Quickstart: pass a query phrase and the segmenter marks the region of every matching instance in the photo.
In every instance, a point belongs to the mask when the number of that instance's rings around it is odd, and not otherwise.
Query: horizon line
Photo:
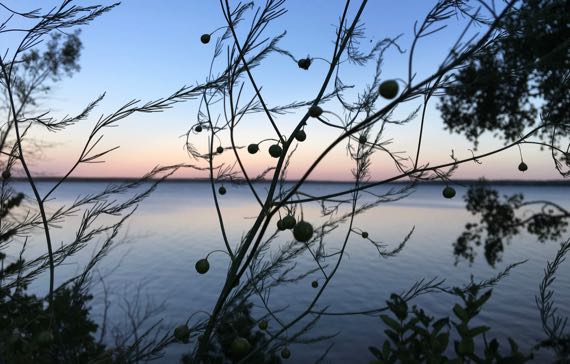
[[[513,179],[484,179],[485,182],[493,184],[507,184],[528,185],[532,184],[553,185],[570,185],[570,180],[565,180],[549,179],[539,180],[535,179],[531,180]],[[142,180],[142,177],[67,177],[66,182],[132,182]],[[161,183],[174,183],[189,182],[193,183],[202,182],[209,182],[210,178],[186,177],[174,177],[165,179]],[[340,184],[350,184],[355,182],[351,180],[330,180],[308,179],[302,183]],[[33,181],[44,182],[59,182],[63,177],[51,176],[36,176]],[[478,179],[454,179],[452,182],[456,184],[467,183],[475,183],[483,180],[480,178]],[[434,180],[428,181],[420,180],[416,183],[423,184],[447,184],[447,182],[438,180]],[[12,177],[11,179],[18,182],[27,181],[27,177]],[[259,180],[251,181],[251,183],[271,183],[270,179]],[[409,183],[409,181],[392,181],[385,184],[400,184]],[[300,179],[286,179],[285,183],[296,183]],[[382,182],[382,180],[371,180],[366,183],[373,183]],[[162,178],[148,178],[147,181],[156,181]],[[231,183],[230,180],[225,182]],[[241,182],[238,183],[246,183],[245,181]]]

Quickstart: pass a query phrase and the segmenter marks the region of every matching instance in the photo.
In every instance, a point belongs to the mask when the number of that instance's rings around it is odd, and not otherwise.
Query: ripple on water
[[[479,323],[493,326],[494,334],[504,340],[511,335],[524,347],[531,347],[542,334],[534,299],[547,260],[552,259],[557,249],[557,243],[540,244],[524,232],[506,247],[502,261],[494,268],[486,265],[481,249],[473,265],[462,262],[455,266],[451,246],[467,221],[472,221],[473,217],[463,209],[461,195],[466,190],[458,188],[458,197],[451,201],[441,200],[440,186],[420,186],[415,194],[404,200],[382,206],[356,218],[354,227],[369,232],[370,238],[394,248],[415,225],[415,230],[404,250],[395,258],[381,258],[371,244],[357,235],[351,238],[338,274],[325,292],[318,307],[340,312],[382,307],[392,292],[402,292],[419,279],[437,277],[445,279],[448,286],[466,284],[473,273],[475,280],[487,279],[497,274],[509,264],[525,259],[529,261],[518,267],[495,288],[492,298],[478,318]],[[227,255],[216,253],[209,257],[211,268],[207,275],[199,275],[194,269],[195,262],[214,249],[224,249],[208,185],[197,183],[168,183],[162,185],[142,204],[129,224],[129,232],[135,236],[132,243],[119,248],[99,266],[103,272],[121,264],[107,279],[117,295],[140,282],[146,282],[145,294],[158,302],[164,300],[168,307],[161,315],[165,322],[174,324],[186,319],[197,310],[211,310],[224,278],[228,260]],[[372,358],[366,347],[373,345],[381,346],[384,338],[382,321],[376,316],[325,316],[310,335],[338,334],[326,362],[342,363],[353,362],[366,362]],[[245,187],[232,188],[221,202],[230,243],[235,247],[252,221],[256,207]],[[276,288],[272,291],[270,303],[274,308],[290,304],[286,319],[298,314],[312,299],[317,291],[310,287],[310,280],[323,278],[316,273],[298,283]],[[570,206],[570,195],[559,188],[500,186],[500,193],[522,192],[534,198],[550,198],[565,206]],[[448,315],[454,302],[443,293],[420,296],[415,302],[433,316]],[[570,307],[562,303],[570,301],[570,265],[567,261],[558,272],[556,298],[561,315],[570,315]],[[295,362],[313,362],[328,348],[329,342],[312,345],[291,345]],[[65,204],[74,199],[77,193],[92,193],[105,186],[100,183],[66,184],[56,200]],[[327,252],[336,252],[346,231],[340,227],[328,238],[332,245]],[[176,362],[186,346],[173,344],[163,362]],[[338,186],[330,184],[309,184],[306,191],[320,194],[330,192]],[[314,267],[309,256],[301,257],[295,273]],[[103,307],[96,293],[92,311],[100,314]],[[304,212],[306,218],[315,219],[319,212],[308,207]],[[290,232],[284,232],[274,244],[281,244],[290,239]],[[61,234],[73,236],[72,226],[64,226]],[[31,246],[30,252],[43,251],[43,244]],[[330,258],[325,262],[332,266],[335,260]],[[96,286],[94,291],[101,293],[101,288]],[[256,318],[262,313],[254,310]]]

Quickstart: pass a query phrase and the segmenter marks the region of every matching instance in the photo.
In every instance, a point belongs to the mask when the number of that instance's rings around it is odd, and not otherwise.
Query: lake
[[[420,185],[412,195],[399,201],[385,203],[356,217],[354,227],[369,232],[371,238],[394,248],[413,227],[414,232],[403,251],[394,258],[381,258],[374,246],[357,234],[351,237],[338,272],[322,297],[318,308],[328,307],[331,312],[368,310],[383,306],[392,292],[401,293],[419,279],[444,278],[447,286],[467,284],[472,274],[475,280],[491,278],[512,263],[527,259],[526,263],[514,269],[493,291],[493,296],[482,312],[478,321],[494,328],[488,337],[498,337],[503,348],[509,347],[506,338],[511,335],[525,349],[544,338],[535,299],[547,260],[552,260],[561,241],[541,243],[526,232],[516,236],[505,248],[502,260],[493,268],[486,263],[481,246],[473,264],[462,260],[456,265],[452,244],[460,234],[466,222],[476,222],[475,217],[465,210],[463,196],[467,188],[458,186],[456,198],[450,200],[442,199],[440,185]],[[218,225],[210,188],[206,182],[165,182],[149,197],[141,203],[123,231],[126,243],[118,247],[100,264],[99,269],[110,292],[110,322],[121,324],[124,320],[121,310],[125,305],[120,296],[131,297],[138,284],[142,287],[142,296],[146,302],[164,303],[166,309],[158,311],[154,317],[174,326],[184,322],[194,312],[200,310],[210,311],[224,278],[229,259],[225,254],[215,253],[210,256],[210,272],[200,276],[194,269],[195,262],[213,250],[224,248]],[[330,344],[334,343],[324,363],[366,363],[373,358],[367,348],[371,345],[381,346],[385,338],[383,322],[377,316],[324,316],[309,336],[338,334],[333,340],[309,345],[291,345],[292,356],[289,362],[302,363],[316,362]],[[256,215],[256,204],[247,186],[226,186],[228,192],[220,200],[229,240],[238,243]],[[289,306],[280,316],[284,319],[290,318],[301,311],[317,292],[309,283],[319,275],[314,274],[294,284],[278,286],[272,290],[269,303],[275,309]],[[501,185],[496,187],[503,194],[523,193],[527,200],[551,200],[570,209],[570,188],[566,186],[538,185]],[[105,188],[106,182],[70,182],[63,185],[49,205],[51,210],[62,204],[68,205],[78,196],[97,192]],[[557,273],[555,298],[561,315],[570,315],[570,290],[570,261],[566,261]],[[438,316],[450,313],[454,302],[445,294],[428,294],[413,301],[432,315]],[[52,232],[55,243],[72,239],[79,218],[73,218]],[[348,188],[349,184],[311,183],[305,187],[304,192],[320,195]],[[82,254],[55,272],[59,282],[77,270],[88,254]],[[346,226],[341,225],[327,237],[329,254],[335,252],[346,232]],[[101,317],[104,302],[101,285],[94,282],[93,311],[97,318]],[[174,363],[186,349],[186,345],[176,344],[170,347],[164,359],[157,362]],[[316,267],[307,254],[298,260],[294,273],[300,273]],[[39,237],[29,242],[28,255],[45,251],[45,242]],[[305,219],[318,222],[319,206],[315,204],[303,208]],[[273,242],[274,248],[291,240],[293,235],[286,230]],[[46,280],[44,276],[30,288],[36,292],[45,294]],[[16,182],[16,190],[28,191],[24,182]],[[41,181],[40,189],[44,191],[53,184]],[[267,184],[255,184],[260,192],[266,190]],[[263,312],[259,307],[252,312],[259,317]],[[375,192],[385,191],[386,187],[378,187]],[[566,240],[570,235],[567,231],[563,236]],[[326,261],[332,265],[334,257]]]

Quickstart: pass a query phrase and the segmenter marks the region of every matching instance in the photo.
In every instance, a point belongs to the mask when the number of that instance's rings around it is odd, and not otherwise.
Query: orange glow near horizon
[[[187,155],[181,144],[176,145],[162,146],[159,154],[156,149],[133,150],[131,146],[123,146],[106,157],[104,163],[80,165],[71,177],[102,178],[118,177],[135,178],[142,176],[156,166],[162,166],[178,164],[186,164],[207,167],[203,160],[200,164]],[[560,178],[554,169],[548,154],[528,153],[524,160],[529,166],[529,170],[523,174],[516,169],[520,158],[516,149],[512,149],[484,159],[481,165],[471,162],[463,163],[453,177],[461,179],[476,179],[482,177],[489,179],[510,179],[551,180]],[[317,166],[308,180],[337,181],[352,181],[351,171],[355,163],[348,158],[343,146],[335,149]],[[74,163],[79,150],[68,145],[55,148],[49,152],[45,158],[32,164],[32,169],[37,176],[63,176]],[[298,150],[291,163],[287,177],[289,179],[299,179],[315,159],[319,150],[302,146]],[[275,165],[276,160],[267,155],[265,148],[261,148],[257,155],[251,156],[243,148],[239,152],[250,176],[254,177],[267,168]],[[370,177],[374,180],[386,179],[400,174],[385,155],[374,159],[370,171]],[[447,154],[426,149],[421,160],[425,164],[428,160],[430,166],[451,162]],[[207,178],[209,172],[188,168],[181,168],[172,178]],[[233,153],[227,149],[217,160],[229,165],[233,162]],[[461,158],[469,158],[470,154],[465,152],[456,154]]]
[[[166,124],[168,119],[166,113],[154,118],[138,118],[132,123],[127,122],[107,132],[96,152],[116,146],[120,147],[103,158],[106,163],[85,164],[78,167],[71,177],[111,178],[116,177],[136,178],[148,173],[153,167],[180,164],[194,165],[203,168],[207,167],[205,161],[193,160],[183,148],[185,139],[180,137],[188,126],[181,123]],[[561,178],[555,170],[549,153],[540,152],[537,146],[523,146],[524,161],[529,165],[529,170],[523,174],[516,169],[521,157],[517,148],[512,148],[482,160],[482,165],[472,162],[463,163],[454,175],[456,179],[476,179],[482,177],[493,179],[553,180]],[[62,135],[46,134],[37,136],[55,143],[44,151],[44,156],[31,166],[35,176],[63,176],[75,162],[83,147],[84,138],[89,133],[89,125],[82,125],[79,129]],[[451,162],[451,149],[458,159],[471,158],[471,144],[462,137],[445,133],[440,120],[429,120],[424,132],[419,164],[433,166]],[[318,156],[339,134],[312,121],[306,126],[307,140],[298,144],[287,175],[287,179],[299,179]],[[309,180],[336,181],[349,181],[353,179],[351,171],[355,166],[346,153],[346,142],[342,142],[327,155],[309,176]],[[393,151],[407,151],[400,156],[414,159],[417,143],[418,120],[414,120],[406,126],[397,128],[387,128],[380,142],[390,141],[389,148]],[[275,165],[276,161],[268,155],[267,149],[272,142],[263,142],[257,155],[249,155],[245,149],[238,150],[249,176],[253,178],[266,169]],[[263,117],[257,116],[235,132],[236,145],[244,146],[253,141],[258,141],[271,135]],[[375,180],[387,179],[401,174],[386,153],[379,152],[374,155],[370,169],[370,179]],[[208,172],[189,168],[182,168],[172,178],[208,178]],[[482,140],[477,154],[482,154],[504,146],[500,140],[488,138]],[[203,133],[191,135],[191,141],[202,153],[207,150],[208,133]],[[227,149],[214,160],[227,166],[234,163],[235,158],[231,150]],[[227,135],[221,134],[215,145],[230,146],[230,141]],[[290,117],[279,121],[284,128],[291,129],[295,119]]]

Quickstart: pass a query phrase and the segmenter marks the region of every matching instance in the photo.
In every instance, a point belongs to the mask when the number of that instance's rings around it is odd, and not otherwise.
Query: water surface
[[[505,348],[508,335],[517,340],[523,348],[528,348],[544,337],[534,299],[547,261],[554,257],[560,242],[539,243],[535,237],[523,232],[507,245],[502,259],[494,268],[486,264],[481,248],[473,264],[463,261],[455,265],[452,244],[462,231],[466,222],[476,220],[465,210],[462,196],[467,189],[457,188],[458,195],[451,201],[441,198],[441,185],[422,185],[410,196],[402,200],[383,204],[356,217],[354,227],[369,232],[371,238],[395,247],[413,227],[414,232],[405,249],[396,257],[387,259],[379,256],[376,248],[358,235],[353,235],[349,240],[345,255],[337,274],[316,307],[336,312],[367,310],[383,306],[390,293],[404,291],[418,280],[438,277],[446,280],[447,286],[466,284],[472,275],[475,281],[490,278],[512,263],[528,260],[496,286],[492,298],[481,314],[479,322],[494,327],[490,335],[499,338]],[[127,243],[120,246],[100,264],[99,269],[111,294],[108,298],[111,303],[109,315],[114,323],[122,321],[121,310],[126,306],[120,297],[132,295],[137,285],[141,286],[144,300],[157,304],[164,302],[167,308],[156,315],[167,324],[175,325],[185,321],[196,310],[211,310],[223,281],[228,263],[227,255],[217,253],[210,256],[211,271],[202,277],[194,269],[195,262],[210,252],[224,247],[217,221],[209,184],[201,182],[172,182],[163,184],[139,206],[124,230]],[[333,346],[325,362],[338,363],[367,363],[372,357],[366,348],[371,345],[382,346],[384,325],[376,316],[328,316],[322,318],[310,335],[337,334],[336,338],[327,342],[308,345],[291,345],[292,362],[315,362],[333,341]],[[255,201],[246,186],[227,186],[228,192],[220,200],[228,236],[235,246],[251,224],[258,211]],[[295,284],[279,286],[271,292],[270,305],[275,309],[289,307],[280,317],[287,319],[302,311],[317,293],[310,285],[311,280],[323,278],[315,274]],[[566,208],[570,207],[570,188],[563,186],[507,186],[497,186],[501,193],[510,194],[522,192],[527,199],[553,200]],[[72,203],[79,196],[97,192],[105,188],[105,182],[71,182],[63,185],[50,204],[51,208]],[[556,298],[560,314],[570,315],[570,307],[562,302],[570,302],[570,263],[566,262],[558,272]],[[429,294],[414,301],[435,316],[448,314],[454,302],[442,294]],[[55,242],[72,240],[79,219],[75,217],[53,231]],[[344,184],[325,184],[314,183],[306,185],[305,192],[320,195],[351,187]],[[335,252],[346,233],[346,226],[339,226],[327,239],[329,252]],[[86,258],[85,254],[74,259],[76,263],[57,268],[58,281],[73,273]],[[104,302],[101,284],[94,284],[93,312],[100,318]],[[177,344],[171,347],[162,362],[175,363],[187,347]],[[300,258],[294,272],[301,273],[316,266],[308,254]],[[304,207],[304,218],[318,222],[319,205]],[[37,238],[30,242],[28,254],[42,253],[45,248],[43,240]],[[282,232],[273,244],[276,248],[292,239],[291,232]],[[45,289],[45,277],[31,288],[39,292]],[[51,184],[42,181],[40,188],[45,191]],[[263,192],[268,185],[256,184],[256,188]],[[26,190],[24,183],[17,183],[15,187]],[[264,312],[260,309],[253,313],[261,317]]]

